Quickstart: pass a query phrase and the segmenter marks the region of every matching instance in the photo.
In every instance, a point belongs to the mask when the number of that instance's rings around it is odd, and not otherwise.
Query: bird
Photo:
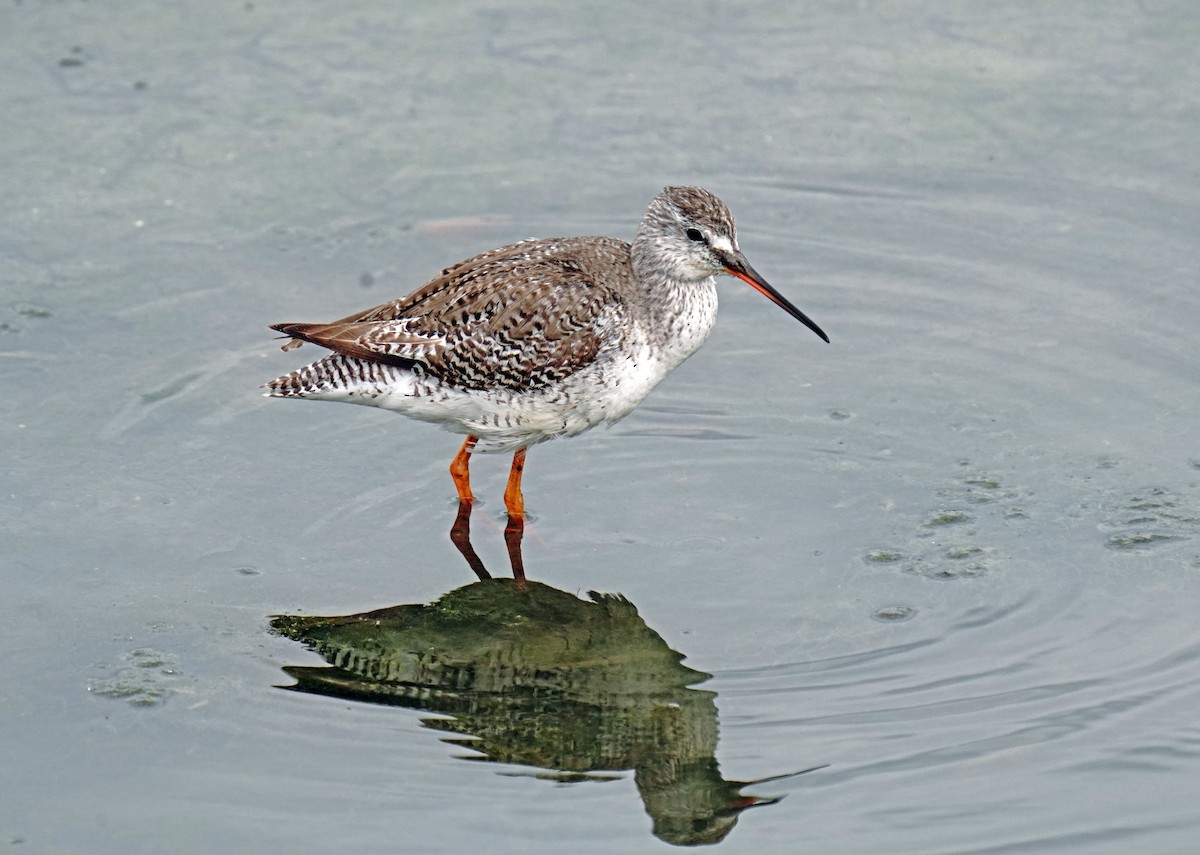
[[[473,503],[469,467],[474,452],[513,452],[504,499],[509,518],[523,519],[525,512],[521,482],[528,447],[550,439],[575,436],[601,423],[611,424],[627,415],[674,369],[699,349],[714,327],[717,314],[716,276],[726,273],[745,282],[828,343],[825,332],[754,270],[739,247],[734,219],[728,207],[712,192],[696,186],[668,186],[651,201],[631,242],[603,236],[528,239],[478,254],[447,268],[407,296],[328,323],[280,323],[269,326],[286,337],[285,352],[309,342],[332,351],[316,361],[263,384],[268,397],[337,401],[384,408],[467,435],[449,468],[461,506]]]

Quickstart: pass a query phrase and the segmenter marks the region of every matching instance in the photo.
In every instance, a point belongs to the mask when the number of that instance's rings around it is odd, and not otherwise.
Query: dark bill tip
[[[753,269],[739,251],[722,257],[727,272],[746,282],[816,334],[827,343],[831,340],[819,326],[775,289]]]

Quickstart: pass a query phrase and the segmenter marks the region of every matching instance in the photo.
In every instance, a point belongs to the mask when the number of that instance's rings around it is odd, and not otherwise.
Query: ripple
[[[955,525],[972,522],[973,518],[969,513],[959,510],[947,510],[939,513],[927,519],[924,525],[928,527],[934,527]]]
[[[882,607],[872,614],[872,619],[885,623],[897,623],[910,620],[917,614],[917,609],[909,606],[897,605]]]
[[[870,551],[864,554],[863,560],[869,563],[880,564],[888,564],[906,560],[907,554],[900,550],[885,548],[878,548]]]
[[[147,648],[137,648],[121,656],[120,663],[116,665],[99,665],[101,669],[113,673],[89,680],[87,689],[90,694],[117,700],[125,700],[135,707],[157,707],[163,705],[175,692],[175,684],[178,673],[173,655]]]
[[[1192,497],[1161,486],[1150,486],[1127,492],[1119,492],[1102,497],[1098,504],[1104,516],[1098,526],[1101,532],[1113,532],[1105,540],[1106,547],[1118,551],[1140,551],[1172,543],[1190,540],[1200,531],[1200,504]]]

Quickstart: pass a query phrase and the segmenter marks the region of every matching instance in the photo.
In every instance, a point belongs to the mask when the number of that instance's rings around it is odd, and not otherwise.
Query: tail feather
[[[396,373],[401,370],[394,366],[361,360],[335,353],[326,356],[313,363],[265,383],[266,395],[270,397],[340,397],[368,386],[376,388],[394,383]]]
[[[299,333],[300,329],[309,325],[293,323],[270,324],[270,329],[285,333],[286,334],[278,338],[290,339],[281,346],[281,350],[286,351],[301,347],[305,340],[303,335]]]

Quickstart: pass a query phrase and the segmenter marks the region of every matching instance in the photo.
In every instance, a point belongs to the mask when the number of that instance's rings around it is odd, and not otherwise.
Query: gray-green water
[[[1200,431],[1198,350],[1200,11],[1187,2],[1016,4],[506,4],[32,2],[0,8],[0,367],[0,846],[16,852],[665,852],[640,757],[720,763],[692,792],[733,799],[722,784],[829,766],[747,789],[770,803],[741,813],[719,847],[726,852],[1189,852],[1196,847],[1200,748]],[[602,671],[603,702],[572,688],[605,732],[639,735],[605,773],[539,767],[547,746],[525,733],[502,764],[464,762],[456,724],[427,725],[430,709],[278,689],[325,660],[270,627],[271,615],[340,615],[434,601],[474,578],[446,536],[456,510],[447,469],[457,438],[382,411],[261,399],[257,385],[304,360],[279,351],[266,323],[329,319],[405,293],[447,264],[517,237],[596,233],[630,237],[646,203],[664,183],[704,184],[732,206],[750,262],[832,336],[827,346],[735,280],[728,280],[715,336],[620,426],[531,450],[524,486],[533,520],[524,543],[530,577],[567,593],[621,592],[650,633],[711,679],[630,692],[626,667]],[[503,457],[477,458],[474,544],[495,574],[503,571]],[[659,713],[692,722],[659,744],[642,738]]]

